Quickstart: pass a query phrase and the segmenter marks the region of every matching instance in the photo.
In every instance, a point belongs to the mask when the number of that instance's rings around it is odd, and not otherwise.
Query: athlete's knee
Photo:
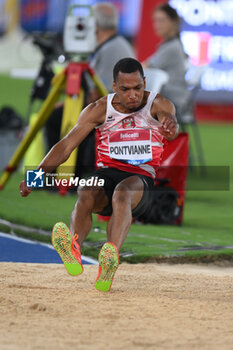
[[[112,205],[114,206],[119,204],[122,205],[130,205],[131,203],[131,199],[130,190],[128,186],[124,184],[121,184],[117,186],[116,187],[113,194],[112,201]]]
[[[101,211],[108,203],[108,199],[105,194],[103,188],[98,186],[86,186],[84,187],[79,187],[78,190],[78,199],[77,204],[80,204],[94,213]]]
[[[87,205],[89,202],[89,204],[93,204],[95,200],[95,196],[97,195],[97,191],[96,187],[88,186],[79,186],[77,191],[78,195],[78,201],[83,203]]]

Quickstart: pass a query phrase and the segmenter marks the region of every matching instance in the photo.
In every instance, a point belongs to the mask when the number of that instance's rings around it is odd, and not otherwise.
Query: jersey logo
[[[131,117],[124,118],[122,121],[122,126],[124,129],[131,128],[135,128],[136,126],[135,120],[133,116],[129,116]]]

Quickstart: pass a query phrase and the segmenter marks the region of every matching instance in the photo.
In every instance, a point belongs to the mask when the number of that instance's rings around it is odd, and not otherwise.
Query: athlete
[[[82,111],[74,128],[50,150],[37,168],[49,174],[61,164],[66,161],[71,153],[95,127],[97,131],[97,147],[98,153],[97,164],[98,168],[94,176],[104,180],[104,186],[86,186],[78,188],[78,198],[71,216],[70,229],[62,222],[55,224],[52,233],[52,242],[54,247],[59,254],[68,272],[72,275],[77,275],[83,272],[80,249],[92,226],[92,213],[110,216],[107,227],[107,241],[99,252],[99,272],[94,286],[100,291],[110,291],[113,278],[119,264],[119,252],[130,228],[132,217],[142,214],[147,208],[149,190],[153,190],[156,169],[160,164],[163,149],[164,139],[172,139],[177,136],[178,126],[175,114],[175,107],[171,102],[158,93],[145,91],[145,80],[142,66],[138,61],[132,58],[124,58],[117,62],[113,71],[113,93],[90,104]],[[22,197],[26,196],[32,191],[26,187],[26,181],[21,181],[20,190]]]

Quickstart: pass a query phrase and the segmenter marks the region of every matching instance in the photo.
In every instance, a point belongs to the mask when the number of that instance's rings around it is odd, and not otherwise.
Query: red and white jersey
[[[155,179],[156,173],[156,169],[160,164],[163,151],[163,146],[164,138],[158,130],[159,122],[151,116],[150,110],[156,95],[154,92],[150,92],[145,106],[138,111],[127,114],[118,112],[112,105],[112,101],[115,94],[109,94],[107,97],[107,103],[106,118],[104,123],[97,127],[96,137],[97,143],[97,168],[112,167],[124,171],[149,176]]]

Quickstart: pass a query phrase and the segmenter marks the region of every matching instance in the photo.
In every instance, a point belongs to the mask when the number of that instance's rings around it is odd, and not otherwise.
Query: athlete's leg
[[[98,186],[94,187],[87,186],[78,188],[78,199],[76,203],[73,211],[71,215],[70,224],[70,228],[73,235],[77,233],[79,237],[77,241],[81,247],[85,239],[89,233],[91,229],[92,225],[92,213],[101,212],[108,204],[108,199],[106,195],[103,187]]]
[[[87,187],[89,186],[78,189],[78,200],[72,213],[70,226],[71,234],[66,224],[59,222],[54,225],[52,233],[52,244],[60,256],[69,274],[75,276],[81,274],[83,271],[80,248],[84,240],[90,231],[91,227],[91,220],[92,212],[104,210],[108,203],[108,199],[104,192],[104,189],[100,187]],[[75,235],[78,234],[78,240]]]
[[[126,237],[130,227],[132,219],[132,210],[138,205],[142,198],[144,189],[144,184],[141,178],[137,176],[132,176],[121,181],[115,188],[112,199],[112,204],[113,212],[108,224],[107,231],[108,242],[104,244],[99,255],[99,270],[95,285],[96,289],[106,292],[110,290],[113,279],[119,265],[119,257],[118,253]]]
[[[142,180],[139,176],[132,176],[125,179],[118,184],[115,189],[113,195],[112,200],[112,204],[113,212],[111,217],[108,223],[107,229],[107,233],[108,241],[112,243],[116,246],[119,251],[128,233],[130,226],[132,222],[132,210],[138,205],[142,198],[144,189],[144,184]]]

